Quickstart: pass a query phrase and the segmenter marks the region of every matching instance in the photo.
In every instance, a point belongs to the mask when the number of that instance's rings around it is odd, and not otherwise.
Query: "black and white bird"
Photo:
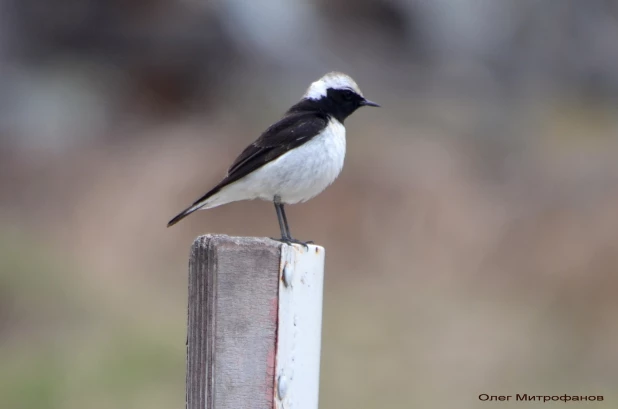
[[[339,72],[331,72],[311,84],[301,100],[290,108],[279,121],[271,126],[236,158],[222,181],[168,223],[168,228],[195,211],[215,207],[235,201],[259,199],[273,201],[276,211],[281,233],[281,242],[307,244],[292,238],[283,206],[307,201],[320,193],[335,181],[342,170],[346,148],[346,133],[343,121],[361,106],[380,106],[366,99],[353,79],[347,75]]]

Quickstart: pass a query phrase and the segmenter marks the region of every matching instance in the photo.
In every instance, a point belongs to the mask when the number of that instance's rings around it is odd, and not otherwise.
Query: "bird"
[[[287,110],[281,119],[269,127],[236,158],[221,181],[187,208],[170,220],[167,226],[172,226],[197,210],[208,209],[236,201],[260,199],[274,202],[281,235],[278,241],[288,244],[296,243],[306,246],[312,241],[303,242],[292,237],[283,205],[304,202],[316,196],[332,184],[342,171],[346,150],[346,132],[343,121],[362,106],[379,107],[380,105],[365,98],[357,84],[349,75],[339,72],[330,72],[310,84],[300,101]]]

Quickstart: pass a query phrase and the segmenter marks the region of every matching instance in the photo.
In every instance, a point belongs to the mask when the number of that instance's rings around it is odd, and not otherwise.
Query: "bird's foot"
[[[289,245],[292,244],[299,244],[305,247],[306,250],[310,249],[309,248],[308,244],[314,244],[314,242],[312,241],[308,241],[304,242],[290,237],[283,237],[278,239],[276,238],[270,238],[272,239]]]

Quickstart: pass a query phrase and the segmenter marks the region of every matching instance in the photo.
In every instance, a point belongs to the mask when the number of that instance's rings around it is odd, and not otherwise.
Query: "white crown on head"
[[[337,89],[349,89],[361,96],[363,95],[355,81],[349,76],[340,72],[330,72],[311,84],[304,95],[304,99],[312,99],[316,100],[326,96],[328,88]]]

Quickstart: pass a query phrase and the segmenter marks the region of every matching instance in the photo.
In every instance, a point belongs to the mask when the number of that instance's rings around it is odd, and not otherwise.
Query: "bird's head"
[[[331,114],[341,122],[359,108],[363,106],[367,106],[380,107],[377,103],[368,100],[363,95],[355,81],[349,76],[340,72],[332,72],[325,75],[310,85],[303,98],[314,101],[324,108],[324,110]]]

